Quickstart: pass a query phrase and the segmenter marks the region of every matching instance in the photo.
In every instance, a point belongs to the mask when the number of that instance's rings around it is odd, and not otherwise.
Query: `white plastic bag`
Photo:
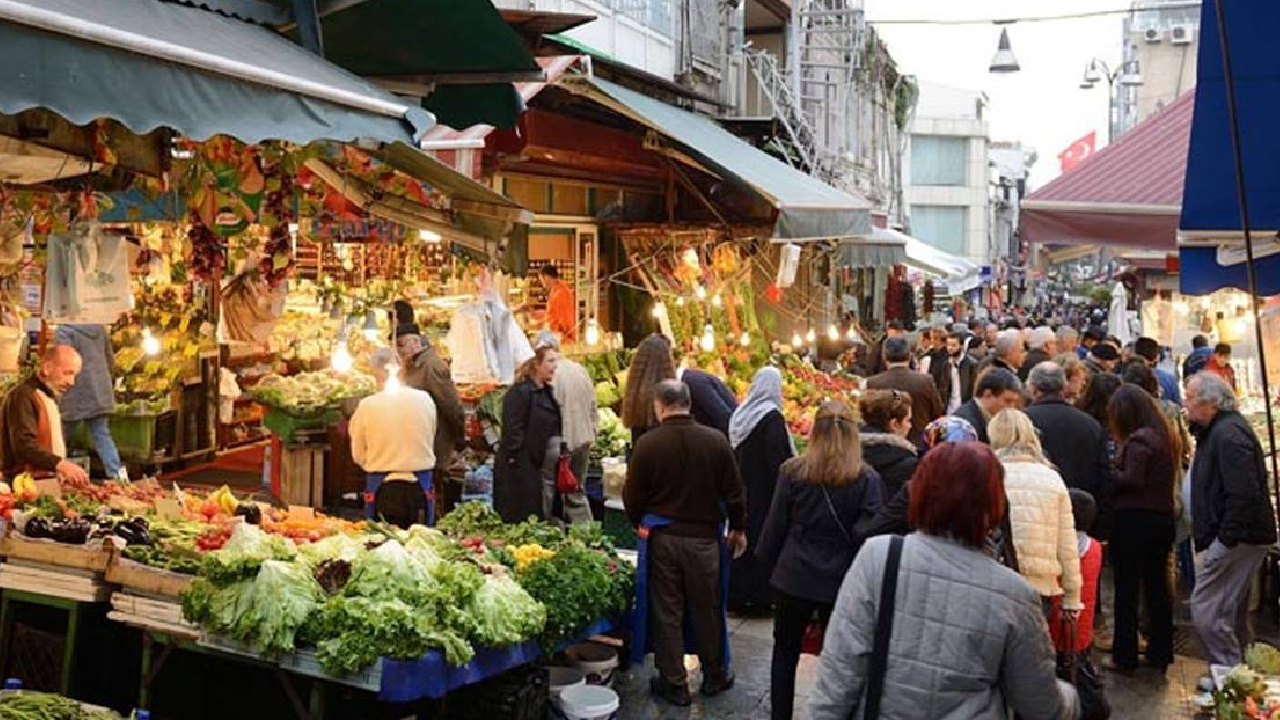
[[[236,375],[227,368],[221,368],[219,387],[219,420],[224,423],[231,423],[234,417],[235,402],[242,394]]]

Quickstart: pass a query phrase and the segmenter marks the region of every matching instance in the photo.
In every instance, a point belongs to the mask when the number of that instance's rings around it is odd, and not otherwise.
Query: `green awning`
[[[847,266],[853,268],[868,268],[889,267],[902,263],[908,258],[903,244],[894,242],[889,243],[846,242],[839,245],[836,257],[838,266]]]
[[[839,190],[774,158],[733,135],[708,118],[685,111],[605,80],[578,76],[565,76],[558,84],[571,92],[582,94],[648,127],[682,146],[683,151],[715,172],[736,179],[767,200],[778,210],[773,237],[797,241],[865,237],[871,234],[870,204],[865,198]]]
[[[271,30],[214,12],[155,0],[0,0],[0,113],[11,114],[43,106],[78,126],[109,117],[142,135],[162,126],[199,141],[221,133],[251,144],[272,139],[304,144],[321,139],[348,141],[359,139],[413,143],[435,123],[430,114],[314,55]]]
[[[514,78],[524,82],[539,77],[540,69],[517,32],[510,27],[489,0],[367,0],[324,16],[321,21],[326,58],[364,77],[435,86],[423,105],[451,127],[464,128],[478,123],[512,128],[523,108],[511,84]]]

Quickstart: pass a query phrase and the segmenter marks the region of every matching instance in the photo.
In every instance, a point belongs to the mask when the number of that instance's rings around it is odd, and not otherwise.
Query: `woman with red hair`
[[[909,516],[917,532],[905,538],[879,537],[869,540],[855,560],[841,588],[826,634],[819,673],[806,718],[830,720],[867,716],[870,705],[883,717],[910,717],[928,720],[1005,719],[1007,705],[1020,717],[1037,720],[1076,718],[1078,701],[1074,689],[1056,679],[1054,653],[1042,613],[1039,594],[1022,577],[984,554],[984,546],[1006,512],[1002,465],[989,448],[976,442],[942,444],[924,455],[911,482]],[[889,601],[880,614],[881,599]]]

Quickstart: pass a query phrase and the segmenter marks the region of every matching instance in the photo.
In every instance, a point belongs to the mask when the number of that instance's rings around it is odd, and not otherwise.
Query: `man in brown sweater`
[[[82,366],[81,356],[70,346],[55,345],[46,350],[36,373],[12,389],[0,402],[0,472],[11,478],[25,472],[56,476],[74,485],[83,486],[88,484],[88,477],[82,468],[66,459],[67,454],[57,400],[74,384]]]
[[[688,607],[704,672],[702,693],[716,696],[734,685],[725,660],[721,578],[720,525],[728,520],[728,544],[736,558],[746,551],[744,491],[732,449],[723,433],[696,423],[691,417],[689,388],[677,379],[659,383],[654,392],[654,407],[661,426],[642,435],[631,456],[623,495],[627,514],[648,541],[649,604],[657,676],[650,682],[653,693],[681,707],[691,703],[684,664],[683,615]]]
[[[440,515],[448,512],[461,489],[450,484],[448,472],[453,462],[454,453],[466,447],[465,412],[450,373],[449,367],[422,336],[417,324],[407,323],[398,326],[396,332],[396,350],[401,360],[403,384],[427,392],[434,402],[437,412],[434,445],[435,466],[433,475],[436,492],[445,495],[439,507]]]

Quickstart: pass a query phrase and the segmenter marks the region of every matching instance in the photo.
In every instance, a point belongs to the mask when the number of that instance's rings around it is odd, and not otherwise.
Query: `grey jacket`
[[[113,354],[110,339],[103,325],[64,324],[58,327],[55,337],[56,344],[74,347],[82,358],[83,367],[74,384],[58,401],[62,421],[67,422],[81,421],[115,413],[115,403],[113,385]]]
[[[1011,709],[1027,720],[1074,720],[1078,714],[1075,690],[1055,679],[1055,658],[1038,595],[1022,577],[978,551],[943,538],[917,533],[907,537],[903,550],[880,717],[884,720],[1004,720],[1012,717]],[[889,537],[868,539],[844,580],[826,632],[819,673],[806,717],[815,720],[845,720],[856,707],[853,717],[860,719]]]

